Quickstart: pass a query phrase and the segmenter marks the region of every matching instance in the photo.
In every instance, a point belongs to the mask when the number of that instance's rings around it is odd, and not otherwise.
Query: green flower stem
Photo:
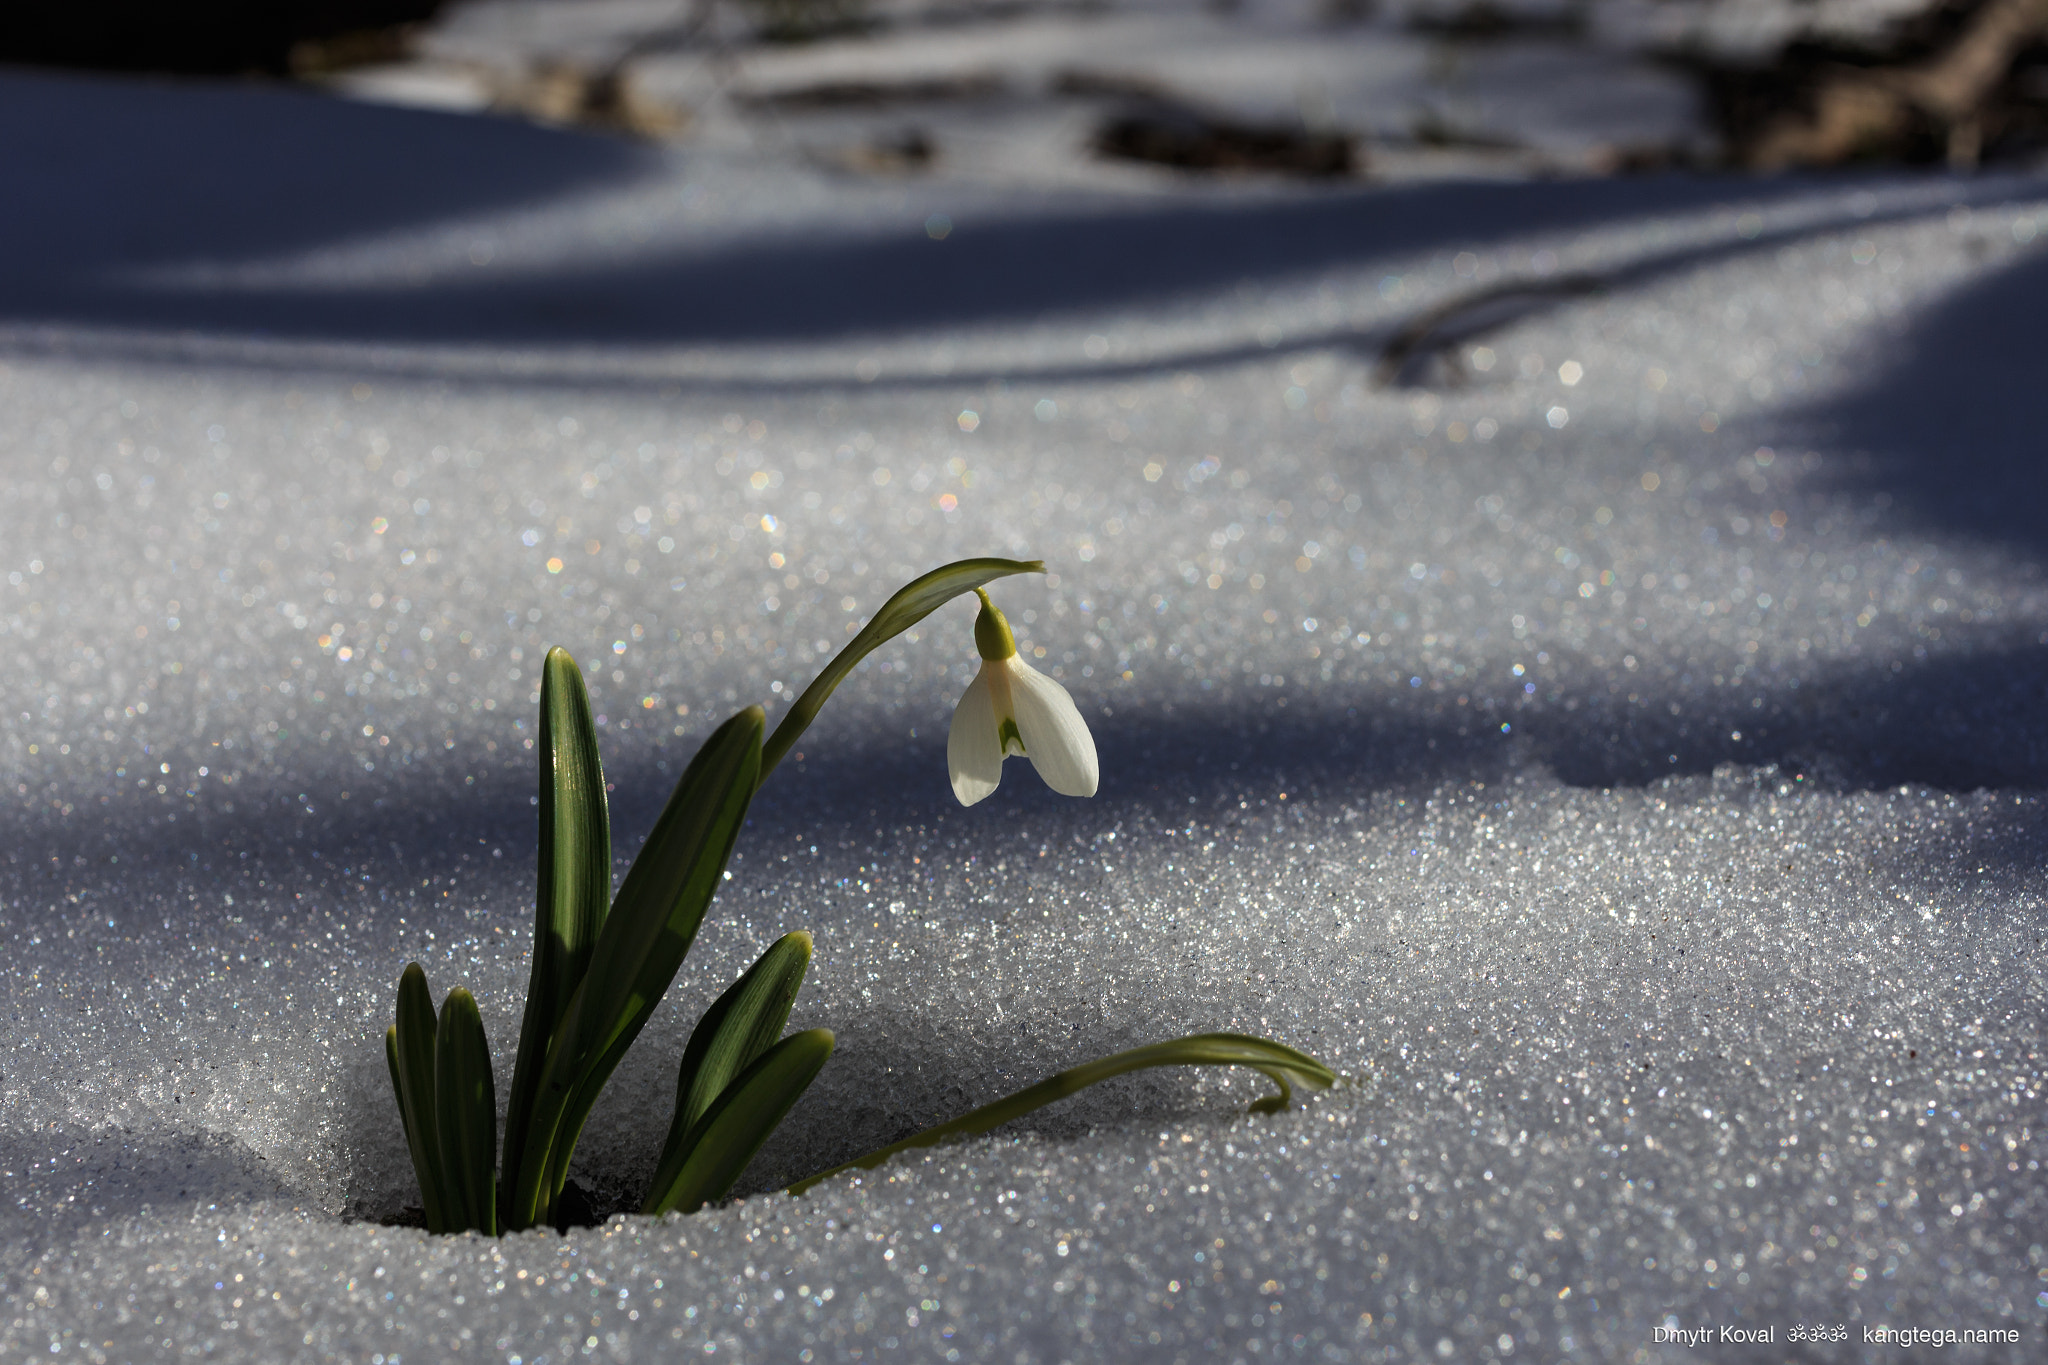
[[[895,1154],[987,1132],[1106,1079],[1137,1070],[1176,1065],[1238,1065],[1262,1071],[1280,1087],[1280,1094],[1253,1104],[1252,1112],[1271,1113],[1287,1108],[1292,1096],[1290,1081],[1325,1090],[1336,1081],[1335,1073],[1309,1056],[1269,1040],[1227,1033],[1193,1035],[1122,1052],[1065,1071],[1024,1090],[834,1168],[799,1181],[789,1187],[790,1195],[801,1195],[820,1182],[851,1170],[877,1167]]]
[[[906,630],[955,597],[973,591],[998,578],[1014,574],[1046,572],[1042,561],[1020,561],[998,558],[976,558],[949,563],[917,579],[894,594],[797,699],[764,745],[760,781],[764,781],[811,723],[833,691],[866,655]]]

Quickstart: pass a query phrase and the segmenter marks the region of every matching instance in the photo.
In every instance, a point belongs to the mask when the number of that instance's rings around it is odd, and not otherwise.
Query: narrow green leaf
[[[835,1036],[827,1029],[812,1029],[785,1038],[753,1061],[717,1098],[696,1124],[686,1144],[690,1154],[668,1181],[653,1186],[643,1207],[643,1213],[693,1212],[707,1203],[722,1198],[829,1059]]]
[[[397,1031],[394,1025],[386,1027],[385,1044],[386,1059],[395,1100],[400,1112],[402,1130],[407,1139],[409,1149],[413,1137],[411,1121],[406,1112],[404,1088],[400,1078],[397,1050]]]
[[[678,972],[716,889],[758,782],[764,714],[751,706],[731,718],[708,738],[685,771],[648,840],[626,875],[593,950],[589,966],[548,1046],[512,1200],[508,1225],[520,1229],[549,1218],[583,1124],[601,1089]]]
[[[743,1068],[779,1040],[814,950],[810,934],[797,930],[782,937],[706,1011],[692,1035],[678,1072],[678,1115],[684,1130],[691,1126]]]
[[[605,785],[586,688],[574,660],[564,649],[550,649],[542,668],[539,744],[539,835],[536,919],[532,965],[504,1133],[503,1167],[509,1181],[522,1162],[536,1090],[548,1046],[583,975],[605,916],[611,889],[611,853]]]
[[[389,1026],[385,1034],[386,1056],[395,1098],[400,1112],[402,1127],[422,1188],[422,1203],[429,1231],[438,1232],[443,1230],[437,1190],[430,1196],[428,1191],[430,1178],[421,1164],[422,1152],[421,1139],[408,1109],[405,1090],[400,1073],[396,1026]]]
[[[440,1013],[436,1051],[436,1104],[443,1169],[460,1205],[459,1223],[450,1229],[497,1234],[495,1096],[488,1044],[476,1003],[469,991],[456,987],[448,993]]]
[[[679,1068],[675,1114],[651,1186],[661,1190],[673,1182],[691,1152],[686,1141],[702,1115],[742,1070],[779,1040],[812,954],[811,935],[798,930],[781,938],[706,1011],[693,1032]]]
[[[449,1230],[449,1191],[441,1160],[435,1100],[435,1061],[436,1017],[424,969],[415,961],[405,967],[399,983],[395,1026],[387,1033],[387,1059],[392,1065],[404,1126],[421,1193],[429,1231],[437,1233]]]
[[[1291,1082],[1321,1090],[1335,1083],[1336,1074],[1310,1056],[1269,1040],[1229,1033],[1192,1035],[1127,1051],[1064,1071],[1038,1084],[847,1163],[792,1184],[790,1194],[799,1195],[824,1180],[853,1169],[875,1167],[897,1153],[987,1132],[1101,1081],[1135,1070],[1174,1065],[1236,1065],[1259,1070],[1280,1085],[1280,1094],[1253,1104],[1253,1112],[1270,1113],[1285,1108],[1291,1097]]]
[[[765,745],[760,777],[764,781],[804,732],[844,677],[869,653],[912,626],[950,600],[1006,575],[1046,572],[1042,561],[1020,561],[998,558],[976,558],[949,563],[911,582],[892,596],[795,701]]]

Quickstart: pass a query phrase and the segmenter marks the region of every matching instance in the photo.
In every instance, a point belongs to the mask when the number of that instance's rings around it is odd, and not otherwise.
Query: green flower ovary
[[[985,591],[977,587],[975,591],[983,606],[975,621],[974,632],[977,649],[982,659],[992,662],[999,662],[1016,656],[1017,650],[1013,634],[1000,610],[994,607]]]

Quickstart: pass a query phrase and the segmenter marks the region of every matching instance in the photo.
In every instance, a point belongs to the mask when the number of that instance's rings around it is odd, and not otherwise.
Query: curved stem
[[[952,599],[1006,575],[1045,572],[1042,561],[1020,561],[997,558],[977,558],[949,563],[913,581],[893,595],[845,647],[840,650],[793,704],[764,745],[758,785],[766,779],[813,720],[836,687],[867,654],[909,628]]]

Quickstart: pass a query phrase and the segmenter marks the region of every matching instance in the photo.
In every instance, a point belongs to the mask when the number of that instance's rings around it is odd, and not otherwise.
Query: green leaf
[[[444,1229],[437,1191],[429,1195],[429,1175],[422,1166],[423,1149],[420,1136],[408,1110],[405,1088],[401,1079],[398,1055],[397,1028],[388,1026],[385,1038],[387,1063],[404,1133],[422,1189],[422,1202],[429,1230],[436,1233]]]
[[[1270,1040],[1229,1033],[1192,1035],[1127,1051],[1064,1071],[1038,1084],[847,1163],[792,1184],[790,1194],[799,1195],[824,1180],[853,1169],[875,1167],[897,1153],[987,1132],[1101,1081],[1135,1070],[1173,1065],[1236,1065],[1260,1070],[1279,1085],[1281,1094],[1253,1104],[1252,1112],[1269,1113],[1284,1109],[1292,1098],[1290,1081],[1319,1090],[1335,1083],[1335,1073],[1311,1057]]]
[[[1020,561],[997,558],[976,558],[949,563],[917,579],[894,594],[797,699],[765,745],[760,777],[764,781],[811,723],[834,690],[864,657],[893,637],[905,631],[951,599],[1007,575],[1046,572],[1042,561]]]
[[[693,1032],[679,1068],[676,1109],[650,1188],[664,1189],[674,1182],[691,1152],[687,1141],[702,1115],[743,1069],[778,1041],[804,977],[813,949],[810,935],[799,930],[782,937],[705,1012]]]
[[[642,1210],[647,1214],[689,1213],[726,1194],[767,1139],[824,1066],[834,1047],[834,1036],[829,1029],[812,1029],[785,1038],[753,1061],[718,1097],[695,1125],[685,1145],[690,1153],[671,1179],[652,1188]]]
[[[395,1025],[387,1033],[387,1060],[392,1069],[408,1145],[419,1182],[429,1231],[438,1233],[449,1229],[448,1184],[442,1168],[435,1099],[435,1064],[436,1016],[424,970],[416,961],[406,965],[399,983]]]
[[[536,1091],[549,1044],[583,975],[606,914],[611,888],[611,852],[604,778],[585,683],[572,657],[563,648],[550,649],[542,668],[539,744],[539,831],[537,908],[532,965],[506,1120],[502,1166],[509,1182],[522,1163]]]
[[[548,1046],[508,1215],[508,1226],[522,1229],[552,1216],[553,1199],[562,1187],[577,1138],[599,1091],[644,1025],[681,966],[716,889],[759,780],[763,712],[751,706],[731,718],[707,739],[687,768],[643,848],[626,875],[593,950],[587,970]]]
[[[497,1236],[495,1097],[489,1049],[477,1006],[470,992],[458,987],[448,993],[440,1014],[436,1046],[436,1114],[444,1173],[452,1196],[448,1201],[454,1208],[449,1231],[472,1230]]]

